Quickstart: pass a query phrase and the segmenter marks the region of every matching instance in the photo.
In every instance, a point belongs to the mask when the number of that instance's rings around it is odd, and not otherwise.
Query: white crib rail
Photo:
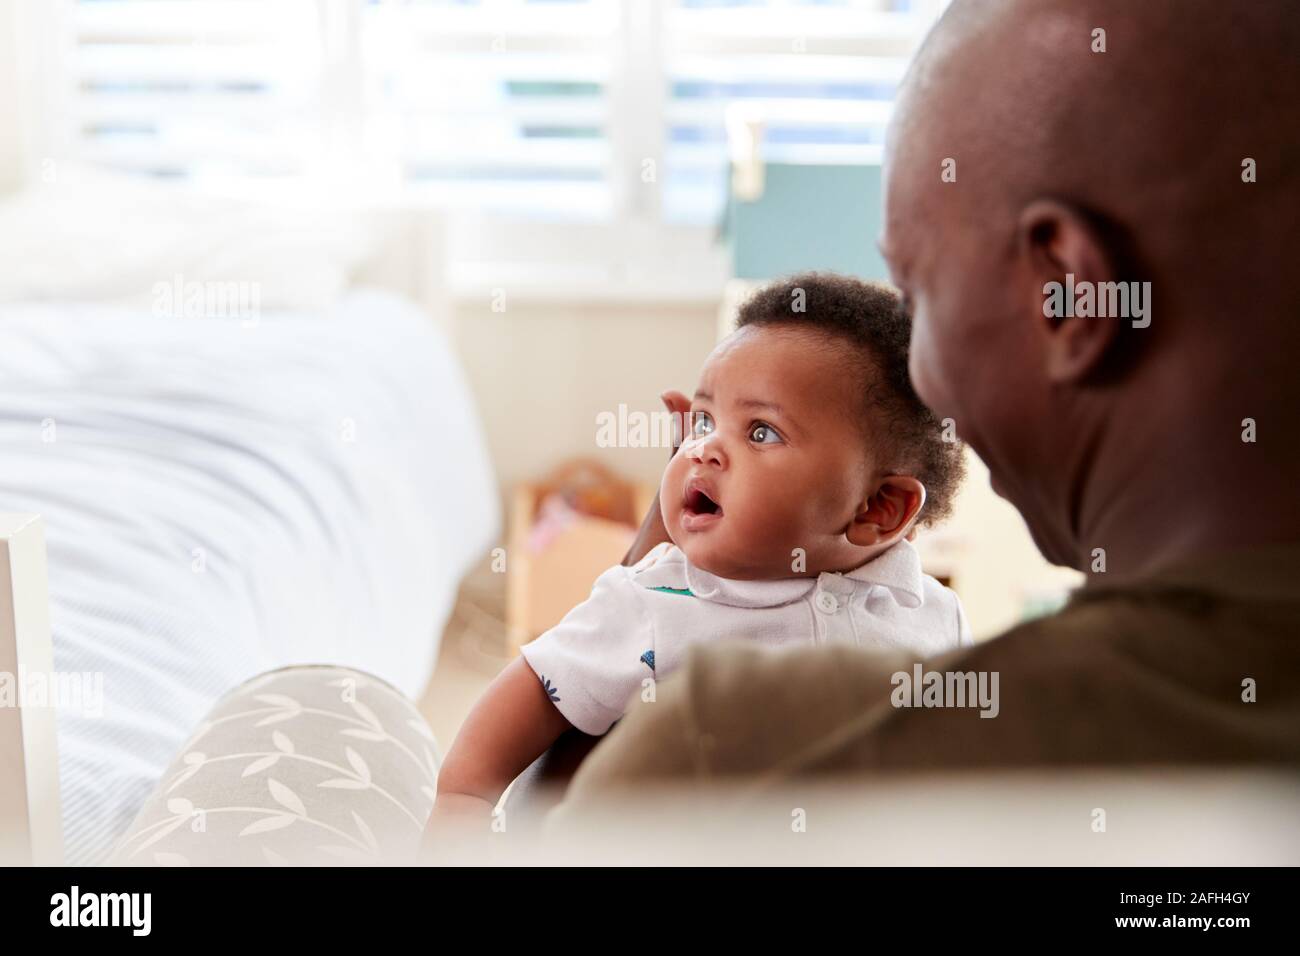
[[[0,863],[48,865],[62,862],[62,842],[56,734],[56,712],[52,702],[23,707],[24,675],[54,675],[48,601],[46,559],[43,525],[39,516],[0,514]]]

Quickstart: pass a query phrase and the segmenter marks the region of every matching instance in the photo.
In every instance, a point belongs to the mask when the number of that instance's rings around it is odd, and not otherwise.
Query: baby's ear
[[[850,524],[846,532],[849,542],[859,547],[870,547],[892,543],[908,534],[925,501],[925,488],[919,480],[910,476],[888,476],[881,479]]]

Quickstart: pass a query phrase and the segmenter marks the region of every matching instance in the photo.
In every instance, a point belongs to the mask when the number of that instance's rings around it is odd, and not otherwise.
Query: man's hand
[[[622,561],[625,566],[633,565],[657,545],[670,539],[662,520],[659,497],[657,492],[632,545]],[[681,392],[669,389],[660,395],[661,400],[669,412],[673,414],[677,423],[681,424],[681,430],[674,429],[674,443],[670,458],[676,453],[688,427],[688,419],[691,400]]]

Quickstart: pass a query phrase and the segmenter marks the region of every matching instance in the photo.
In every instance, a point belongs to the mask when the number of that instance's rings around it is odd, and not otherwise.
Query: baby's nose
[[[688,452],[688,456],[693,460],[703,463],[725,466],[726,462],[725,451],[717,434],[713,433],[694,440]]]

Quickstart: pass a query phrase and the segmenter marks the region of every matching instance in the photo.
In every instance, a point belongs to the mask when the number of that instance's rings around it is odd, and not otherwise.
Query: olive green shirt
[[[821,646],[773,651],[734,641],[697,648],[676,674],[661,683],[653,702],[638,701],[584,764],[570,786],[561,817],[610,791],[651,781],[698,787],[714,780],[763,786],[803,776],[891,770],[1144,764],[1300,763],[1300,544],[1227,555],[1126,584],[1095,577],[1053,616],[1026,623],[997,638],[922,662],[923,673],[984,675],[986,690],[997,673],[996,717],[989,706],[897,706],[902,699],[919,701],[900,674],[917,677],[914,658],[845,646]]]

